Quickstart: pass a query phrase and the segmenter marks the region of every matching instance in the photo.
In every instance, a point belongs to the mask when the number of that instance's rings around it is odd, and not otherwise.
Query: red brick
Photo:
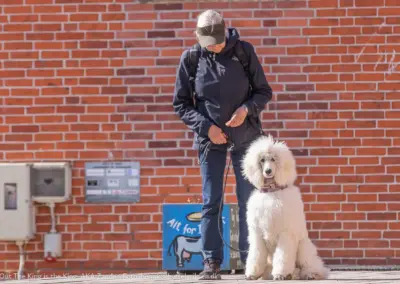
[[[154,7],[155,10],[181,10],[183,8],[182,4],[176,3],[168,3],[164,4],[155,4]]]
[[[334,252],[334,257],[363,257],[363,250],[338,250]]]
[[[387,0],[385,3],[386,6],[400,6],[400,4],[399,0]]]
[[[20,133],[27,132],[39,132],[39,126],[35,125],[20,125],[16,126],[12,126],[11,128],[11,132],[16,132]]]
[[[361,192],[386,192],[387,190],[387,189],[386,185],[360,185],[358,189],[360,193]],[[376,197],[374,197],[374,200],[376,200]]]
[[[336,213],[336,219],[337,221],[352,220],[364,220],[366,219],[366,215],[363,213]]]
[[[358,7],[370,7],[383,6],[385,5],[385,1],[383,0],[355,0],[355,6]]]
[[[376,16],[377,14],[377,9],[375,8],[359,8],[355,9],[349,8],[347,10],[347,15],[352,17],[357,16]]]
[[[391,213],[387,212],[389,213],[368,213],[367,216],[367,220],[393,220],[397,218],[396,213]]]
[[[116,260],[118,256],[118,254],[119,253],[110,251],[104,252],[94,252],[94,251],[89,253],[89,259],[94,260],[110,260],[108,261]]]

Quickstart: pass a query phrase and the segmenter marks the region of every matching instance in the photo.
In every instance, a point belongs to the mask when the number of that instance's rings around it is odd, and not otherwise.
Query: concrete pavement
[[[0,275],[0,282],[13,284],[24,283],[69,283],[73,284],[92,283],[161,283],[165,284],[180,283],[219,283],[223,284],[234,283],[271,283],[276,281],[244,281],[244,275],[222,275],[222,281],[198,281],[196,275],[170,275],[163,272],[159,273],[124,274],[115,275],[95,274],[86,273],[82,275],[75,275],[51,276],[47,279],[40,278],[40,276],[32,274],[27,276],[25,280],[7,280],[7,275]],[[300,284],[309,283],[320,283],[329,284],[334,283],[357,284],[387,284],[400,283],[400,271],[393,270],[391,271],[332,271],[329,279],[322,281],[284,281],[284,283],[296,283]]]

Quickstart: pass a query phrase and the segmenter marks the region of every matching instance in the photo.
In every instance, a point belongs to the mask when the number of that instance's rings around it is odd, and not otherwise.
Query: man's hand
[[[227,139],[226,136],[218,126],[212,125],[209,130],[208,135],[211,141],[215,144],[223,144],[227,143]]]
[[[232,116],[232,117],[226,124],[226,126],[231,127],[237,127],[241,125],[244,121],[246,117],[248,112],[246,107],[244,106],[242,106],[236,110]]]

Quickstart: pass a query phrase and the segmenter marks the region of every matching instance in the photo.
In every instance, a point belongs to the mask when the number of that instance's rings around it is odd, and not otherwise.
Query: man
[[[272,91],[267,81],[263,70],[252,45],[243,41],[243,49],[248,60],[248,77],[243,66],[234,52],[235,44],[240,44],[238,31],[233,28],[226,29],[224,21],[220,14],[212,10],[207,10],[199,15],[195,32],[197,40],[201,48],[193,91],[189,78],[190,73],[189,50],[183,52],[178,68],[173,103],[174,110],[182,120],[195,133],[194,148],[198,150],[198,155],[202,179],[202,191],[203,201],[201,227],[202,246],[206,257],[200,279],[221,279],[220,272],[220,266],[223,260],[223,245],[218,228],[219,207],[222,197],[224,171],[226,164],[227,151],[230,149],[236,181],[236,191],[239,207],[239,245],[241,261],[245,264],[248,246],[247,239],[248,232],[246,221],[246,204],[253,187],[242,175],[240,163],[246,149],[252,141],[263,134],[259,117],[260,113],[272,96]],[[194,103],[192,96],[194,92],[196,94]]]

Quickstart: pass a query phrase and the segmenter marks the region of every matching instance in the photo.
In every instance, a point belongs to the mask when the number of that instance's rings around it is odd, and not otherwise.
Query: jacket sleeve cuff
[[[213,124],[209,121],[207,120],[203,122],[200,127],[199,131],[199,135],[203,137],[208,137],[208,134],[209,130]]]
[[[253,114],[251,106],[251,103],[248,101],[243,104],[247,109],[247,116],[252,116]]]

